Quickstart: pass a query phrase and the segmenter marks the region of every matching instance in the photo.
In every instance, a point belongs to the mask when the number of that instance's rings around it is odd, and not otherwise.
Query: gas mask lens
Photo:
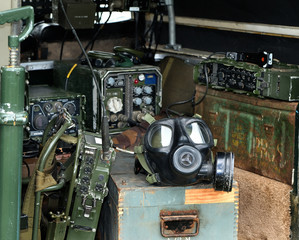
[[[201,123],[197,122],[192,122],[194,123],[187,124],[185,127],[185,129],[187,133],[191,139],[195,144],[201,144],[208,143],[210,140],[208,135],[204,127],[199,124]]]
[[[173,133],[171,128],[167,126],[162,125],[158,125],[152,132],[150,136],[149,135],[150,143],[151,147],[155,148],[159,148],[166,147],[170,145]]]

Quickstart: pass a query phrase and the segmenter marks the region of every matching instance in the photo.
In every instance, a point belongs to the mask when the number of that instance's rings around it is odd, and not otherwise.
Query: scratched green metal
[[[271,98],[289,101],[299,101],[299,66],[297,65],[287,64],[276,62],[275,61],[272,68],[263,68],[256,65],[244,62],[237,62],[233,60],[225,58],[220,59],[212,59],[203,61],[202,63],[212,63],[222,64],[229,67],[233,67],[237,69],[246,70],[254,74],[257,79],[256,84],[256,88],[253,92],[249,92],[249,93]],[[198,83],[198,77],[203,74],[204,71],[203,64],[201,64],[194,67],[194,81]],[[214,79],[219,77],[214,73]],[[265,89],[265,83],[267,86]],[[233,89],[228,89],[233,91]],[[263,90],[259,89],[262,88]]]
[[[103,229],[103,239],[110,240],[125,240],[138,239],[157,240],[174,239],[187,240],[191,239],[228,240],[237,239],[236,222],[238,216],[235,207],[235,203],[191,204],[185,204],[185,189],[195,189],[212,188],[212,185],[197,185],[185,187],[177,187],[167,186],[165,187],[149,185],[145,179],[145,175],[142,174],[134,175],[134,157],[127,154],[118,154],[116,160],[113,166],[108,186],[109,188],[108,200],[103,207],[103,214],[100,220],[100,228]],[[160,224],[160,210],[173,211],[180,211],[197,210],[199,213],[199,235],[191,237],[172,237],[166,238],[161,235]]]
[[[195,111],[200,114],[210,127],[213,135],[218,140],[215,151],[231,151],[235,153],[235,166],[250,171],[266,176],[291,185],[292,183],[292,173],[294,166],[295,152],[295,120],[297,103],[274,100],[269,100],[223,91],[209,90],[207,97],[200,106],[197,106]],[[201,94],[206,89],[203,87],[197,87],[198,93]]]

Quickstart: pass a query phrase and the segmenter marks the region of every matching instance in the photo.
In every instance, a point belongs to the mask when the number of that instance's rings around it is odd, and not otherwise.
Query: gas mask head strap
[[[159,179],[159,177],[157,173],[153,173],[148,166],[147,162],[146,161],[144,156],[144,152],[143,145],[139,145],[141,146],[136,146],[134,147],[134,151],[138,160],[139,161],[141,165],[148,174],[146,178],[147,182],[149,182],[151,184],[157,183],[161,181],[157,180]]]

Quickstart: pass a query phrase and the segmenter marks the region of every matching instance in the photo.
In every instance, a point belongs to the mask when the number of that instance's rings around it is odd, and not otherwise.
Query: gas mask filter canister
[[[214,145],[213,137],[209,128],[205,122],[199,118],[189,118],[185,117],[159,120],[155,121],[151,116],[147,115],[145,118],[150,124],[144,137],[142,145],[135,147],[136,158],[135,165],[135,173],[138,173],[141,167],[148,173],[146,178],[148,182],[152,184],[171,185],[187,185],[199,183],[213,183],[215,190],[224,191],[231,191],[233,182],[234,162],[234,153],[230,153],[218,152],[214,161],[211,150]]]

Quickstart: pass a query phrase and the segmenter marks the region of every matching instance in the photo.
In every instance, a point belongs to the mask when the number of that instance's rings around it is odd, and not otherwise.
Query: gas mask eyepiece
[[[213,159],[211,149],[214,145],[213,137],[209,128],[203,120],[198,118],[193,118],[181,117],[183,118],[164,119],[155,121],[152,118],[149,122],[151,123],[144,137],[143,141],[144,145],[135,147],[135,151],[137,159],[135,162],[135,170],[137,165],[141,165],[145,169],[148,174],[146,179],[150,183],[154,183],[168,185],[187,185],[199,183],[213,183],[216,190],[227,191],[231,191],[233,178],[234,157],[232,153],[217,153],[215,161]]]

